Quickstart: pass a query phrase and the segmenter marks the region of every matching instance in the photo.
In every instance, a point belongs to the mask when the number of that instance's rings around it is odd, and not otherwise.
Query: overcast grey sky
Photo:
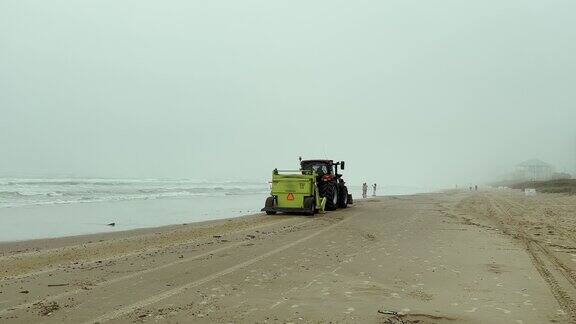
[[[382,184],[437,185],[483,181],[505,171],[518,162],[535,157],[553,163],[560,170],[574,171],[576,152],[576,2],[535,0],[431,1],[183,1],[102,0],[92,1],[53,0],[49,1],[7,0],[0,1],[0,176],[59,175],[110,177],[164,177],[212,179],[266,179],[274,167],[297,167],[297,156],[343,159],[348,163],[347,173],[352,182],[377,181]]]

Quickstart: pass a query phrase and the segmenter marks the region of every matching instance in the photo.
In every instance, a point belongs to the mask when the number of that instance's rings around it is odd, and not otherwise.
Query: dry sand
[[[106,322],[293,323],[570,323],[576,320],[576,234],[576,198],[550,194],[526,197],[515,191],[453,192],[396,197],[381,197],[359,202],[351,208],[314,217],[257,215],[236,219],[108,234],[1,244],[0,252],[0,322],[13,323],[83,323]]]

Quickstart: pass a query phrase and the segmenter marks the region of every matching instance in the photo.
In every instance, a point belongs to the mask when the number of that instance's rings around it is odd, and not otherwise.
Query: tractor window
[[[325,165],[316,165],[312,166],[314,171],[319,175],[323,175],[328,173],[328,171]]]
[[[302,166],[302,168],[305,170],[311,170],[317,173],[317,174],[321,176],[327,174],[329,174],[331,171],[327,165],[323,164],[307,164]]]

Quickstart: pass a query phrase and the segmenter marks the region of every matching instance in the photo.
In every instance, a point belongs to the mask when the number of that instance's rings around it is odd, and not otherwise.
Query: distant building
[[[515,180],[522,181],[536,181],[549,180],[553,178],[554,171],[554,167],[547,163],[537,159],[532,159],[523,162],[517,165],[515,169],[514,176]]]

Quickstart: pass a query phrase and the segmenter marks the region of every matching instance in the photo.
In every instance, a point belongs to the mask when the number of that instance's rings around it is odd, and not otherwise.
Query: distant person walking
[[[375,198],[376,195],[377,185],[375,182],[373,185],[373,195]]]
[[[367,193],[368,187],[366,183],[363,183],[362,188],[362,196],[363,198],[367,198]]]

